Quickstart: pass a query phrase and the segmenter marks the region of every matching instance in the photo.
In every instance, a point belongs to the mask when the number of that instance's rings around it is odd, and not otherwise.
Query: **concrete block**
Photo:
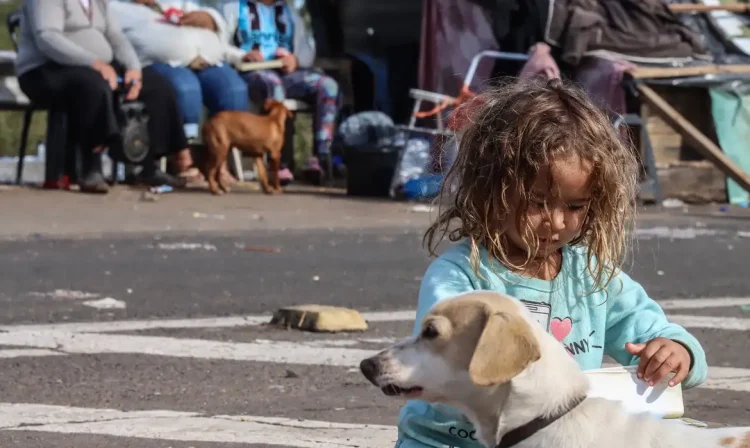
[[[271,325],[279,325],[302,330],[318,332],[364,331],[368,329],[367,323],[361,315],[356,310],[339,307],[309,304],[282,308],[275,312],[271,321]]]

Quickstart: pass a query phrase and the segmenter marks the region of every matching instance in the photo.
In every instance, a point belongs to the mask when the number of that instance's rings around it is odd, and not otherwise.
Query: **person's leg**
[[[336,119],[340,108],[339,86],[337,82],[328,75],[307,69],[300,69],[283,77],[282,82],[289,98],[297,99],[311,104],[314,109],[315,156],[328,155],[335,130]]]
[[[193,139],[198,137],[204,99],[201,82],[199,78],[193,71],[186,67],[175,67],[165,63],[157,63],[149,65],[149,70],[157,73],[169,81],[173,88],[184,124],[185,134],[188,139]],[[172,161],[175,172],[187,178],[200,177],[196,169],[191,169],[193,162],[190,150],[186,149],[175,154]]]
[[[69,140],[79,144],[83,173],[79,183],[82,192],[106,193],[108,188],[101,171],[101,149],[119,134],[119,127],[114,112],[114,100],[112,91],[107,82],[95,70],[85,67],[48,64],[23,75],[19,80],[22,90],[36,103],[47,106],[60,101],[65,107],[68,115],[70,136]]]
[[[188,138],[197,137],[202,111],[204,101],[202,87],[199,77],[193,71],[186,67],[175,67],[165,63],[152,64],[147,67],[150,72],[159,74],[172,85],[177,101],[182,118],[185,124],[185,132]]]
[[[206,107],[211,115],[221,111],[249,111],[249,101],[248,86],[242,78],[232,67],[227,64],[219,66],[212,66],[197,72],[195,74],[200,83]]]
[[[314,127],[315,145],[313,151],[313,156],[308,161],[305,168],[306,176],[312,182],[317,184],[322,182],[323,170],[320,163],[321,158],[326,161],[326,170],[331,168],[330,146],[333,139],[336,120],[340,106],[339,86],[334,79],[324,74],[308,69],[301,69],[286,75],[281,79],[289,98],[297,99],[311,104],[314,108]]]
[[[262,107],[262,105],[267,98],[273,98],[282,102],[286,97],[286,93],[280,77],[275,71],[267,70],[259,70],[257,71],[251,71],[243,73],[242,76],[247,85],[250,99],[255,105]]]
[[[145,67],[142,72],[143,78],[143,86],[140,93],[139,100],[143,102],[149,112],[149,120],[148,127],[151,147],[147,161],[143,164],[142,182],[154,185],[184,186],[184,181],[162,172],[156,167],[160,157],[188,150],[188,144],[184,129],[184,124],[175,91],[168,79],[150,67]]]

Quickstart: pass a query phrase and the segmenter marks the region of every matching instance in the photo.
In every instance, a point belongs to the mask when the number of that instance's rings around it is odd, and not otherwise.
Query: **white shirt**
[[[198,28],[177,26],[166,22],[160,14],[145,6],[121,1],[111,1],[110,10],[114,13],[126,36],[135,49],[142,64],[147,65],[153,63],[167,63],[174,66],[187,66],[198,57],[202,58],[208,65],[219,65],[223,62],[237,62],[244,54],[238,53],[233,46],[226,44],[218,33],[209,30]],[[162,6],[167,7],[166,2],[161,1]],[[187,7],[183,11],[194,9]]]

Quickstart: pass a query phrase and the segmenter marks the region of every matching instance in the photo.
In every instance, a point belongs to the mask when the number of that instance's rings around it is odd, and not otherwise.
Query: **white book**
[[[659,418],[681,418],[684,413],[684,407],[681,384],[670,387],[668,382],[674,375],[670,375],[661,382],[652,387],[637,377],[637,366],[619,366],[585,371],[590,383],[589,397],[598,397],[621,402],[627,411],[634,413],[647,412]]]
[[[259,70],[268,69],[277,69],[282,67],[284,65],[280,59],[273,59],[275,60],[270,60],[258,62],[244,62],[240,63],[235,67],[242,72]]]

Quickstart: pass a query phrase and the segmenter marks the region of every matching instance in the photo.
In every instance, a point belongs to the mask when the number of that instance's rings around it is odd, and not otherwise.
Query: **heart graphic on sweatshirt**
[[[555,339],[561,342],[569,335],[572,329],[572,319],[569,317],[562,319],[556,317],[551,320],[550,324],[550,328],[551,332]]]

